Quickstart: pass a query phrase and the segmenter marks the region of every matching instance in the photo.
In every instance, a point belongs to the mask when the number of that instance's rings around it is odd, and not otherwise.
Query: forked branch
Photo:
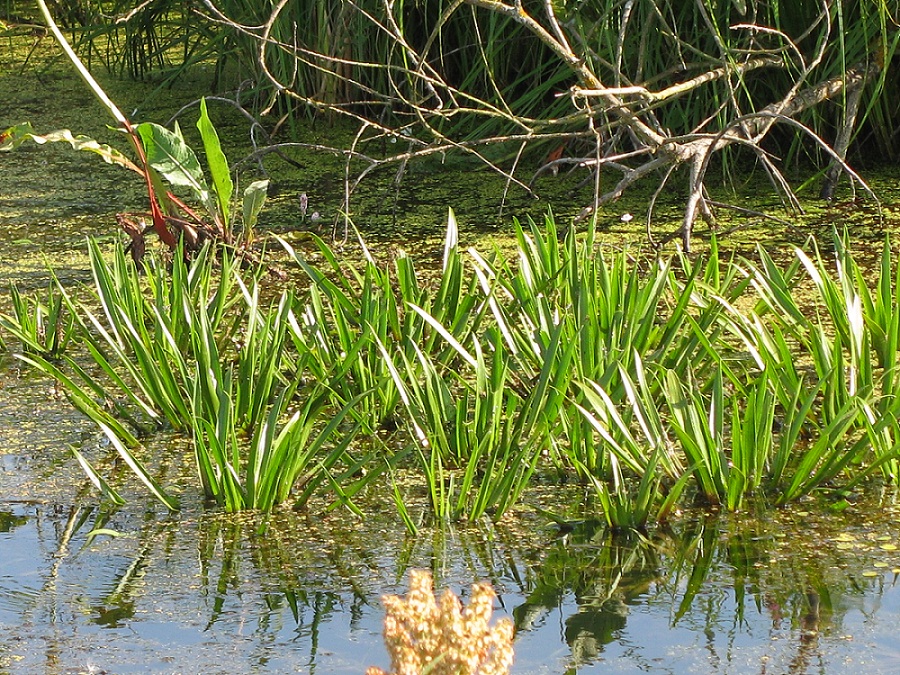
[[[769,132],[775,124],[787,123],[809,138],[842,169],[862,90],[880,74],[895,45],[884,36],[875,41],[880,58],[866,58],[840,73],[822,64],[841,61],[831,57],[846,44],[846,36],[837,37],[834,2],[812,0],[803,6],[811,13],[802,34],[791,37],[786,29],[763,21],[768,5],[751,0],[754,21],[728,25],[728,10],[700,2],[685,9],[707,35],[688,35],[662,0],[628,0],[614,15],[606,6],[574,8],[548,1],[526,5],[520,0],[457,0],[447,5],[422,34],[413,34],[406,4],[385,0],[379,6],[344,0],[335,20],[348,22],[351,9],[376,37],[394,45],[381,62],[355,56],[351,49],[326,53],[275,37],[288,3],[281,0],[261,26],[239,26],[207,0],[209,16],[257,42],[260,71],[281,96],[358,121],[360,128],[352,152],[330,148],[346,157],[345,213],[355,184],[376,169],[447,151],[468,154],[512,184],[530,191],[537,176],[566,162],[594,173],[610,168],[622,174],[612,189],[601,194],[597,177],[593,202],[582,211],[581,218],[597,213],[600,204],[617,199],[637,181],[655,174],[667,181],[676,167],[687,166],[688,194],[681,231],[683,247],[688,250],[696,216],[713,217],[705,193],[705,179],[712,156],[728,148],[743,148],[756,155],[789,205],[799,203],[770,153]],[[481,21],[488,15],[507,19],[507,28],[556,63],[556,81],[568,83],[569,111],[553,116],[526,114],[517,107],[511,86],[500,83],[495,64],[488,59]],[[328,100],[300,91],[270,67],[271,55],[289,56],[324,77],[346,77],[349,87],[364,96],[356,100]],[[849,100],[838,147],[833,150],[810,125],[799,120],[826,101]],[[581,157],[555,157],[528,181],[518,178],[526,148],[552,140],[557,146],[569,143],[585,149]],[[478,89],[447,64],[454,52],[468,49],[476,55],[487,86]],[[380,138],[403,141],[404,150],[383,156],[357,149]],[[452,44],[446,32],[452,21],[471,21],[473,43]],[[514,158],[510,167],[488,157],[483,148],[502,144],[508,145]],[[489,121],[506,132],[466,135],[473,127]],[[648,56],[648,47],[658,63],[671,49],[681,63],[659,68]],[[680,120],[701,103],[710,107],[693,114],[689,126]],[[370,84],[380,72],[382,87]],[[273,150],[259,147],[256,156]],[[779,86],[767,90],[768,79]]]

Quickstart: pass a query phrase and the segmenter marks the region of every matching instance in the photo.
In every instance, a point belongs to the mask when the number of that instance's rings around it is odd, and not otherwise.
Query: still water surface
[[[860,502],[837,514],[812,504],[759,517],[719,518],[697,514],[645,539],[611,540],[589,521],[566,533],[527,510],[499,524],[407,535],[387,505],[370,504],[366,521],[344,512],[316,514],[281,513],[265,522],[258,516],[223,514],[186,501],[184,511],[171,515],[136,494],[129,507],[111,511],[100,506],[64,448],[64,442],[84,444],[92,432],[75,417],[61,413],[50,425],[37,426],[18,442],[8,429],[0,453],[0,673],[191,673],[196,674],[279,673],[362,674],[368,665],[388,666],[381,640],[381,594],[405,592],[408,567],[430,567],[441,588],[452,587],[464,597],[473,580],[490,579],[499,592],[495,613],[514,618],[517,628],[515,673],[900,673],[900,575],[898,510],[884,500],[874,523],[865,515],[874,505]],[[50,394],[15,376],[7,362],[0,409],[10,410]]]

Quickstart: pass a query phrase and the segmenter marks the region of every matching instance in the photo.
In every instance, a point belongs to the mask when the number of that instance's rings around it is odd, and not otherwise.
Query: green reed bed
[[[896,275],[889,245],[886,241],[878,266],[880,278],[870,285],[849,253],[846,237],[833,237],[834,263],[816,249],[812,256],[797,248],[794,263],[780,271],[763,251],[759,252],[765,271],[750,268],[761,301],[757,309],[764,315],[740,316],[733,309],[729,320],[736,333],[741,332],[759,364],[776,377],[776,392],[782,410],[806,410],[806,419],[796,422],[804,427],[804,436],[832,449],[814,453],[804,468],[813,470],[809,476],[798,475],[783,497],[785,501],[795,497],[795,487],[805,483],[807,490],[838,475],[846,466],[856,467],[859,479],[877,469],[890,479],[896,481],[896,398],[892,389],[895,355],[885,352],[886,335],[895,334],[893,299],[896,289]],[[796,287],[810,287],[814,295],[801,301]],[[805,391],[805,403],[790,398],[792,392]],[[791,466],[786,458],[776,463],[777,468]],[[785,447],[783,455],[794,451]]]
[[[414,453],[427,482],[430,502],[437,515],[452,519],[476,519],[487,513],[500,515],[513,505],[526,486],[549,439],[542,411],[557,407],[558,390],[550,386],[554,359],[547,358],[548,366],[527,390],[513,375],[509,353],[496,328],[486,331],[487,353],[476,341],[474,357],[456,343],[465,357],[465,367],[460,370],[439,369],[427,355],[417,348],[415,362],[401,354],[396,364],[388,350],[382,349],[399,389],[416,447]],[[561,349],[558,339],[553,346]]]
[[[751,500],[776,506],[815,492],[839,494],[871,479],[897,482],[900,448],[895,378],[898,329],[896,262],[886,241],[871,284],[850,253],[847,236],[834,235],[829,255],[813,244],[782,265],[761,249],[755,259],[723,260],[714,245],[706,257],[649,259],[601,249],[590,232],[559,237],[553,220],[516,228],[517,256],[460,250],[451,212],[439,278],[425,282],[407,255],[379,263],[361,240],[362,262],[355,266],[318,240],[319,265],[282,242],[298,274],[312,282],[286,288],[270,301],[261,301],[259,269],[245,271],[224,248],[209,244],[188,261],[180,251],[168,262],[151,258],[143,273],[118,249],[109,258],[91,241],[92,298],[80,302],[57,283],[49,296],[63,299],[56,321],[73,325],[67,351],[52,355],[35,340],[35,308],[20,294],[2,325],[23,346],[19,358],[59,381],[72,403],[95,421],[135,474],[171,509],[178,505],[137,458],[136,448],[161,428],[174,429],[192,440],[199,487],[211,502],[229,510],[277,508],[279,504],[305,505],[314,494],[363,514],[353,500],[363,490],[386,490],[409,529],[416,530],[415,506],[423,499],[431,516],[443,521],[497,518],[528,499],[534,478],[580,480],[609,528],[639,529],[670,518],[679,508],[697,503],[739,511]],[[96,485],[114,502],[119,494],[76,449],[76,456]],[[80,345],[95,368],[72,356]]]
[[[363,259],[362,270],[342,262],[325,242],[317,238],[317,248],[324,262],[321,268],[310,264],[303,255],[281,239],[281,245],[311,281],[305,303],[292,315],[290,336],[298,353],[306,356],[311,378],[329,383],[335,404],[363,395],[350,413],[371,433],[386,424],[395,425],[394,412],[400,400],[389,362],[383,355],[381,346],[386,345],[412,359],[417,348],[432,357],[443,369],[458,356],[452,345],[444,340],[428,321],[433,313],[433,323],[462,338],[479,324],[478,299],[472,279],[466,281],[457,244],[458,237],[455,220],[451,212],[440,281],[435,289],[419,281],[412,259],[401,252],[395,260],[393,275],[389,267],[377,263],[360,238]]]
[[[477,139],[522,125],[582,131],[563,95],[576,79],[564,60],[505,10],[511,6],[472,1],[450,4],[435,2],[288,3],[276,7],[244,0],[228,0],[190,12],[171,0],[153,0],[134,8],[120,1],[69,24],[87,55],[105,52],[106,67],[141,77],[157,70],[170,73],[204,61],[216,61],[216,77],[229,70],[235,82],[251,79],[260,90],[259,109],[280,102],[306,104],[306,110],[356,114],[370,107],[370,120],[383,123],[394,113],[408,125],[407,105],[455,105],[454,115],[441,115],[431,123],[442,133]],[[543,13],[539,3],[525,3],[521,11],[546,30],[564,30],[563,42],[603,82],[615,87],[641,84],[658,91],[681,81],[690,85],[649,105],[661,126],[679,135],[724,128],[738,115],[757,110],[797,83],[842,77],[850,64],[880,59],[889,61],[896,48],[897,33],[891,29],[897,4],[882,0],[826,6],[813,0],[675,3],[662,0],[625,3],[559,3]],[[894,77],[886,68],[865,94],[860,107],[882,156],[891,156],[897,122]],[[802,121],[824,137],[829,137],[837,123],[832,108],[807,111]],[[784,56],[769,63],[763,74],[744,63],[748,54],[763,62],[774,53]],[[796,136],[785,139],[793,155],[805,152]],[[706,76],[706,86],[690,86],[691,78]],[[504,111],[516,114],[520,125],[511,124]],[[264,36],[253,27],[268,26]]]

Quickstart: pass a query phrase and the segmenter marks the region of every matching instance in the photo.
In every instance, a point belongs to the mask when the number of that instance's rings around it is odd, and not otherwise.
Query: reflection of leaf
[[[154,123],[142,123],[135,127],[142,140],[146,154],[148,163],[172,185],[186,187],[192,191],[195,198],[209,208],[213,206],[210,200],[209,190],[199,162],[194,152],[185,142],[176,124],[174,132]]]
[[[84,546],[87,547],[91,545],[97,536],[108,536],[112,538],[118,538],[123,534],[113,529],[101,528],[94,529],[87,533]]]
[[[9,532],[16,527],[25,524],[28,519],[26,516],[18,516],[9,511],[0,511],[0,532]]]
[[[708,527],[703,526],[694,537],[692,542],[685,549],[683,563],[690,567],[690,574],[685,586],[683,597],[673,616],[673,625],[685,616],[706,580],[713,564],[719,530],[717,526],[713,525]],[[696,556],[692,561],[687,552],[693,552]]]
[[[101,535],[109,536],[115,538],[122,536],[122,533],[118,532],[118,531],[106,528],[100,528],[90,531],[87,536],[93,537]]]
[[[94,607],[98,615],[92,619],[92,622],[98,625],[113,628],[117,628],[123,626],[130,619],[134,617],[134,607],[133,603],[123,603],[122,605],[109,608],[102,606]]]

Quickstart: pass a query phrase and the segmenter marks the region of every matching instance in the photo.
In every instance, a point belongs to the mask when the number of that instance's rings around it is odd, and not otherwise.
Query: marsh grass
[[[285,113],[301,100],[308,115],[323,109],[353,113],[370,107],[370,119],[383,122],[394,113],[406,124],[401,103],[417,104],[431,96],[456,105],[455,115],[443,115],[432,124],[449,137],[483,138],[513,125],[500,112],[513,111],[522,123],[558,131],[584,131],[563,93],[575,79],[563,60],[514,18],[496,11],[432,2],[299,3],[272,8],[245,0],[225,0],[207,17],[170,0],[155,0],[134,8],[118,0],[102,16],[131,13],[128,21],[104,21],[94,12],[80,32],[82,49],[101,54],[108,67],[140,77],[159,69],[176,71],[205,60],[216,60],[217,81],[229,63],[237,77],[258,83],[260,108],[280,105]],[[534,7],[524,9],[545,25],[554,17],[565,41],[602,81],[613,87],[641,84],[657,89],[704,74],[728,63],[729,71],[709,78],[706,85],[655,103],[651,109],[660,126],[680,135],[725,128],[737,115],[758,109],[795,84],[840,77],[852,63],[890,58],[896,47],[896,33],[889,29],[894,7],[885,1],[855,3],[827,8],[811,0],[762,2],[753,0],[736,4],[643,2],[625,5],[585,3],[552,7],[548,17]],[[897,118],[893,76],[887,67],[866,92],[860,108],[881,155],[893,157]],[[801,120],[827,139],[841,123],[830,105],[805,112]],[[770,64],[764,75],[739,68],[748,55],[762,55],[785,52],[785,66]],[[809,151],[790,135],[782,140],[792,159]],[[264,41],[251,27],[268,25]]]
[[[311,282],[305,303],[290,318],[290,336],[297,352],[305,357],[312,376],[319,381],[328,382],[336,404],[341,404],[355,397],[363,396],[350,413],[370,432],[382,427],[396,425],[395,410],[400,401],[399,392],[381,347],[387,346],[391,352],[406,356],[412,365],[415,351],[420,350],[443,368],[460,357],[452,345],[457,339],[466,341],[478,325],[484,312],[479,309],[479,296],[474,281],[465,279],[458,243],[458,230],[452,209],[449,213],[440,280],[436,287],[420,280],[411,258],[401,250],[391,264],[378,264],[361,237],[357,237],[364,257],[361,270],[340,261],[333,250],[321,239],[314,239],[325,265],[317,268],[282,239],[281,244]],[[449,342],[440,337],[444,329],[451,338]]]
[[[140,275],[133,261],[118,247],[108,262],[96,242],[88,241],[93,278],[92,298],[80,302],[60,288],[71,315],[78,317],[80,336],[96,368],[93,375],[72,357],[64,357],[60,366],[36,354],[24,354],[20,357],[60,381],[69,399],[98,424],[131,469],[168,508],[175,508],[177,501],[154,481],[135,453],[140,438],[162,428],[189,433],[194,441],[197,471],[205,497],[229,510],[252,508],[269,510],[285,499],[296,483],[307,488],[298,499],[328,477],[356,431],[341,428],[344,437],[320,456],[324,444],[333,442],[349,405],[333,414],[321,432],[317,428],[329,398],[320,387],[306,392],[305,402],[296,410],[297,389],[302,381],[298,357],[285,349],[293,296],[287,291],[269,307],[262,306],[257,282],[242,278],[239,266],[225,249],[215,253],[207,246],[189,263],[180,248],[169,262],[154,259]],[[118,502],[120,497],[77,450],[76,457],[102,492]]]
[[[202,385],[198,384],[195,394],[195,420],[193,435],[198,473],[207,499],[229,511],[252,509],[267,511],[288,500],[294,487],[300,490],[293,503],[301,508],[315,488],[331,479],[330,473],[343,457],[358,428],[343,429],[342,422],[353,401],[333,415],[324,427],[320,422],[326,409],[327,396],[320,392],[309,393],[300,408],[291,412],[291,392],[282,390],[274,402],[267,407],[267,415],[254,430],[248,441],[235,426],[239,418],[232,406],[240,393],[239,379],[229,371],[219,380],[212,380],[214,390],[201,393]],[[340,440],[331,447],[340,430]],[[211,402],[213,410],[205,408]]]
[[[512,381],[508,356],[496,331],[491,333],[492,349],[486,354],[476,342],[476,355],[465,354],[472,373],[443,373],[425,353],[417,349],[415,362],[401,354],[398,363],[382,345],[382,350],[398,389],[407,414],[415,448],[412,452],[425,478],[432,507],[441,518],[475,520],[488,513],[498,518],[515,503],[525,488],[549,439],[539,412],[544,406],[553,404],[548,388],[539,384],[524,395]]]
[[[639,480],[632,479],[630,483],[626,480],[617,459],[611,460],[612,480],[607,482],[590,476],[591,483],[602,511],[603,518],[609,528],[615,533],[646,531],[648,524],[662,523],[668,520],[678,502],[691,474],[686,473],[668,489],[663,489],[663,483],[657,468],[660,451],[655,451],[648,462],[647,469]]]
[[[409,486],[391,482],[396,471],[418,476],[432,516],[441,521],[499,519],[524,499],[535,476],[581,481],[595,497],[607,526],[617,531],[646,528],[694,502],[734,511],[756,504],[785,504],[812,493],[840,494],[874,479],[898,481],[900,432],[894,388],[900,316],[895,308],[898,274],[889,241],[882,248],[872,283],[851,255],[846,235],[834,234],[831,255],[812,245],[781,265],[761,248],[755,260],[723,259],[714,243],[707,257],[647,261],[599,248],[591,233],[558,235],[552,217],[542,225],[517,225],[516,257],[459,250],[457,224],[450,212],[440,277],[424,281],[404,253],[382,263],[359,238],[361,259],[355,266],[318,239],[319,264],[282,242],[299,274],[310,281],[263,302],[256,270],[245,273],[225,248],[204,247],[190,263],[182,255],[150,263],[142,275],[120,249],[107,256],[91,241],[92,297],[80,302],[58,284],[55,290],[95,368],[87,368],[67,351],[55,359],[24,346],[20,358],[58,380],[72,403],[95,421],[135,475],[171,509],[175,503],[137,458],[139,440],[167,427],[191,437],[202,493],[221,508],[270,510],[287,501],[303,506],[316,493],[359,513],[353,497],[368,487],[387,489],[408,528],[416,529]],[[33,332],[34,305],[19,297],[20,314],[4,318],[11,335]],[[114,502],[119,495],[81,455],[76,456],[95,485]]]

